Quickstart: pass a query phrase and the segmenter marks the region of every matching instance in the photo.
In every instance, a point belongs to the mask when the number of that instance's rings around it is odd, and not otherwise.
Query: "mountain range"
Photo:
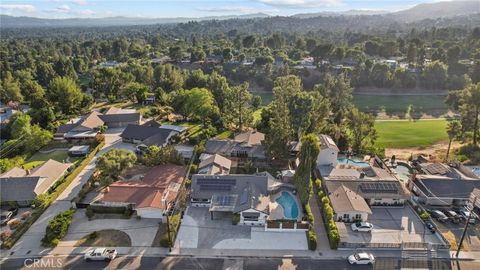
[[[17,17],[5,15],[0,15],[0,25],[5,28],[28,27],[99,27],[97,26],[134,25],[170,24],[194,21],[222,20],[235,19],[252,19],[270,17],[267,13],[255,13],[253,14],[203,17],[195,18],[176,17],[168,18],[150,18],[128,17],[87,18],[49,19],[30,17]],[[415,22],[427,19],[449,18],[474,14],[480,14],[480,1],[477,0],[473,1],[455,1],[439,2],[420,4],[408,9],[395,12],[382,11],[376,10],[353,10],[338,12],[327,12],[296,14],[288,17],[302,19],[307,19],[317,17],[365,16],[381,16],[387,19],[403,23]]]

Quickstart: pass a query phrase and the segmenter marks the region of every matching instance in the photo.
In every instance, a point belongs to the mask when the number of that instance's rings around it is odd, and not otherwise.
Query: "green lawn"
[[[39,165],[50,159],[52,159],[61,162],[66,161],[68,157],[68,152],[64,150],[58,150],[50,153],[42,153],[38,152],[34,154],[31,158],[27,160],[23,166],[26,169],[30,169]],[[81,159],[82,158],[76,157],[71,157],[69,161],[73,163]]]
[[[395,96],[366,95],[365,95],[354,95],[353,102],[361,111],[380,112],[383,108],[387,114],[396,113],[405,113],[409,104],[413,105],[415,113],[416,112],[428,113],[434,111],[447,111],[448,107],[445,103],[445,96],[417,96],[413,95]]]
[[[378,121],[374,124],[378,134],[378,138],[376,142],[377,146],[388,148],[422,147],[431,145],[439,141],[445,140],[449,139],[446,133],[447,120],[420,120],[418,121]]]

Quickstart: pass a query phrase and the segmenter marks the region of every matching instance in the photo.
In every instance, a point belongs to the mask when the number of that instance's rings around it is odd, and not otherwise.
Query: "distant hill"
[[[341,16],[345,15],[347,16],[366,15],[379,15],[389,13],[388,11],[380,10],[347,10],[349,11],[333,12],[328,12],[308,13],[302,13],[293,15],[290,17],[301,18],[309,18],[321,16]]]
[[[127,25],[125,26],[134,25],[168,24],[177,23],[182,23],[192,21],[217,20],[240,19],[263,18],[270,16],[263,13],[254,13],[254,14],[219,16],[215,16],[195,18],[178,17],[170,18],[147,18],[125,17],[90,18],[80,18],[58,19],[49,19],[30,17],[17,17],[5,15],[0,15],[0,25],[3,27],[77,27],[95,27],[104,26]]]
[[[402,22],[409,22],[418,21],[426,19],[448,18],[451,17],[466,15],[476,14],[480,13],[480,0],[474,1],[453,1],[430,3],[420,4],[408,9],[388,14],[388,16],[392,16],[396,20]]]

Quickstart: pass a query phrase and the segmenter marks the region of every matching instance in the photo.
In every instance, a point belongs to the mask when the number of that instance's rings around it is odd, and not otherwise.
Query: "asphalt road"
[[[9,259],[5,261],[0,265],[0,269],[4,270],[17,269],[86,269],[90,270],[101,269],[140,269],[191,270],[301,270],[319,270],[341,269],[343,270],[356,269],[360,270],[365,269],[436,269],[467,270],[476,270],[480,269],[480,262],[470,262],[466,261],[458,262],[452,262],[448,260],[418,261],[400,261],[396,259],[378,259],[374,266],[365,266],[361,265],[351,266],[344,260],[315,260],[303,258],[293,259],[269,258],[246,258],[234,259],[212,258],[170,257],[131,257],[121,256],[109,263],[105,262],[85,262],[81,256],[69,256],[67,257],[44,257],[38,260],[33,259]]]

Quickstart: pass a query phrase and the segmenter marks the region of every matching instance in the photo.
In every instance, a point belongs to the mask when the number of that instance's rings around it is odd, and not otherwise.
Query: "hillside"
[[[449,1],[445,2],[441,2],[421,4],[415,6],[411,8],[386,15],[391,17],[398,21],[405,22],[409,22],[418,21],[426,19],[448,18],[451,17],[467,15],[476,14],[480,13],[480,1]]]

